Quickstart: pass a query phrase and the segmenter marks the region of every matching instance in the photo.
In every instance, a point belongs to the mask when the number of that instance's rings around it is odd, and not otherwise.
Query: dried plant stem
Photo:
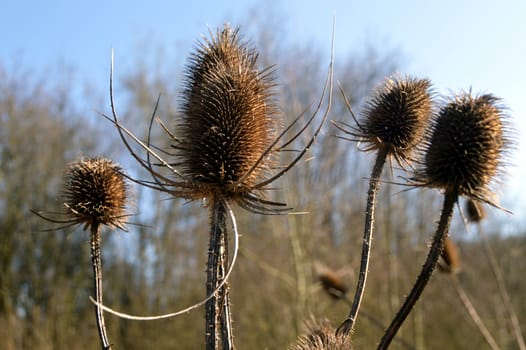
[[[100,224],[96,222],[91,227],[91,253],[93,273],[94,287],[96,301],[99,303],[95,307],[96,321],[100,339],[102,344],[102,349],[106,350],[111,348],[106,331],[103,312],[102,308],[98,305],[103,303],[102,276],[101,247]]]
[[[492,248],[486,236],[483,232],[480,223],[478,223],[478,231],[482,241],[485,254],[486,254],[500,294],[504,304],[505,309],[508,314],[509,319],[511,323],[511,327],[520,350],[526,350],[526,345],[523,338],[519,321],[516,314],[513,309],[511,299],[507,291],[501,269],[499,268],[498,263]]]
[[[444,246],[444,241],[447,236],[455,204],[458,199],[458,192],[454,189],[447,189],[444,195],[444,201],[440,219],[432,244],[425,262],[419,275],[410,293],[406,298],[402,306],[386,331],[377,349],[387,349],[401,326],[413,308],[428,282],[436,266]]]
[[[451,275],[455,289],[463,305],[470,316],[487,342],[492,350],[500,350],[500,348],[486,327],[475,308],[472,304],[468,296],[459,282],[457,275]]]
[[[226,224],[227,211],[224,202],[219,198],[213,198],[212,207],[210,241],[209,245],[207,269],[207,282],[206,287],[208,295],[216,292],[214,297],[207,301],[206,306],[205,327],[206,325],[206,350],[217,349],[220,340],[224,349],[233,349],[231,325],[231,320],[228,287],[226,282],[216,293],[217,287],[225,277],[226,265],[228,260],[226,243],[227,239]]]
[[[377,156],[371,175],[368,193],[366,210],[364,234],[363,239],[361,263],[355,294],[349,315],[339,327],[337,332],[348,336],[352,331],[355,323],[364,294],[368,270],[372,240],[374,223],[374,214],[376,201],[376,197],[380,184],[380,178],[389,150],[386,146],[379,149]]]

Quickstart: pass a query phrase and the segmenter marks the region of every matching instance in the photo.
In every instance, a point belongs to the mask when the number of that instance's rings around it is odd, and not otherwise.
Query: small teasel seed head
[[[389,78],[378,88],[374,96],[368,103],[363,113],[364,117],[362,136],[370,145],[369,149],[377,149],[383,147],[388,147],[389,151],[397,160],[406,162],[410,161],[410,155],[415,147],[421,140],[431,115],[433,106],[430,80],[409,77]]]
[[[328,320],[323,320],[319,321],[314,319],[307,321],[307,334],[299,337],[295,344],[290,347],[290,350],[337,350],[346,349],[351,350],[352,348],[351,343],[348,337],[342,335],[338,335]]]
[[[318,279],[320,282],[324,291],[330,296],[335,299],[340,299],[346,294],[348,290],[348,286],[344,283],[340,277],[336,275],[333,271],[328,270],[318,273]]]
[[[451,239],[447,237],[444,242],[444,247],[441,256],[445,264],[446,265],[441,265],[441,271],[449,273],[455,273],[459,272],[460,268],[460,261],[458,249]]]
[[[486,212],[481,202],[472,199],[468,199],[465,206],[467,219],[470,222],[481,222],[486,216]]]
[[[100,157],[98,158],[85,158],[71,164],[66,171],[65,178],[64,195],[66,200],[65,204],[68,213],[76,223],[85,225],[85,229],[91,226],[101,224],[124,229],[126,214],[126,208],[129,195],[128,185],[120,167],[110,160]]]
[[[219,192],[227,198],[231,198],[242,192],[249,192],[254,185],[268,174],[273,164],[272,157],[268,155],[254,170],[252,168],[269,147],[276,135],[278,109],[275,103],[272,89],[274,85],[272,77],[268,69],[260,70],[257,63],[258,54],[248,43],[241,41],[238,31],[226,25],[209,39],[204,41],[193,55],[186,70],[185,87],[182,93],[182,108],[183,120],[179,128],[180,143],[176,145],[179,153],[183,174],[199,187],[197,196],[207,197],[212,192]]]
[[[424,159],[424,166],[419,176],[428,186],[457,191],[458,195],[463,195],[469,198],[488,200],[491,192],[488,188],[489,184],[499,173],[503,164],[503,156],[509,145],[505,116],[499,99],[490,94],[478,96],[473,96],[469,93],[463,93],[454,97],[441,108],[432,126],[432,131],[426,143],[426,149]]]

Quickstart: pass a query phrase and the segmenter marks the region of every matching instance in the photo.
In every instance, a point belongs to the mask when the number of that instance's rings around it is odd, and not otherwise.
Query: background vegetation
[[[62,69],[39,75],[26,68],[0,60],[0,349],[97,349],[99,345],[90,296],[91,280],[88,233],[76,230],[41,231],[51,226],[32,214],[29,209],[54,211],[61,209],[60,186],[65,165],[80,155],[103,154],[116,160],[132,175],[146,179],[118,141],[114,128],[95,113],[80,112],[87,103],[94,110],[108,110],[107,91],[96,91],[80,97],[75,92],[82,83]],[[255,216],[236,209],[241,233],[241,254],[230,282],[236,341],[238,349],[285,349],[303,332],[305,319],[328,318],[337,326],[348,313],[348,306],[327,296],[317,281],[317,274],[326,267],[338,271],[349,286],[353,288],[360,257],[364,207],[371,156],[358,151],[355,145],[332,137],[337,131],[329,123],[308,157],[283,178],[276,196],[306,215]],[[103,236],[103,251],[105,302],[112,307],[133,314],[155,314],[178,310],[204,297],[208,218],[200,203],[187,203],[135,186],[135,207],[129,232]],[[421,190],[403,191],[398,185],[384,184],[380,192],[373,255],[363,310],[387,326],[419,271],[427,250],[427,243],[439,214],[440,196],[438,192]],[[280,103],[286,121],[296,116],[319,96],[326,72],[329,48],[296,47],[266,29],[271,23],[257,23],[241,27],[256,43],[264,65],[275,64]],[[483,349],[487,346],[461,305],[448,275],[436,274],[399,335],[419,349]],[[138,55],[127,63],[134,68],[123,76],[116,62],[117,106],[125,124],[143,138],[158,94],[162,94],[159,115],[171,127],[177,106],[181,61],[175,64],[158,52],[152,60]],[[462,270],[460,281],[502,349],[514,349],[515,344],[502,303],[478,234],[470,233],[457,217],[450,234],[461,250]],[[107,315],[107,328],[115,349],[191,349],[203,347],[204,309],[177,318],[150,322],[127,321]],[[397,54],[369,46],[336,61],[335,74],[358,111],[364,98],[377,83],[396,70],[404,71]],[[480,227],[489,237],[519,319],[526,325],[525,281],[522,275],[526,268],[526,238],[523,227],[514,227],[511,234],[502,235],[491,216]],[[363,316],[357,322],[354,343],[357,349],[373,348],[384,332]],[[340,97],[336,95],[330,119],[350,120]],[[158,131],[156,144],[166,143],[166,138]],[[397,179],[397,169],[384,178]]]

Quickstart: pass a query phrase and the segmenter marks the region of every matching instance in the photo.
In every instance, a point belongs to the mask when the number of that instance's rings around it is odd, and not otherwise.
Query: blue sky
[[[137,46],[149,38],[173,50],[183,60],[200,35],[228,20],[234,24],[247,15],[249,9],[272,7],[280,14],[291,37],[301,43],[314,42],[317,47],[326,47],[331,35],[333,15],[336,17],[336,59],[341,55],[370,41],[375,47],[398,48],[404,53],[402,72],[430,78],[439,92],[457,91],[471,88],[476,92],[490,92],[502,98],[508,107],[518,130],[519,149],[524,149],[526,132],[526,107],[523,102],[526,92],[526,0],[412,1],[364,0],[314,1],[189,1],[104,1],[98,0],[73,2],[61,0],[36,1],[20,0],[3,2],[0,14],[0,31],[1,35],[0,60],[10,60],[20,56],[25,66],[43,69],[60,61],[70,64],[81,78],[88,79],[102,91],[106,90],[111,47],[115,48],[116,60],[137,52]],[[506,194],[505,205],[516,212],[526,207],[520,199],[522,181],[526,176],[526,151],[517,151],[514,161],[517,165],[503,190]]]

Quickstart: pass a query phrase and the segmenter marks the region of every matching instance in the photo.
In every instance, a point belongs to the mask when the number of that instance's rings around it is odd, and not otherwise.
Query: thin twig
[[[458,278],[454,273],[451,276],[456,291],[463,305],[470,316],[478,328],[481,333],[492,350],[500,350],[500,348],[492,336],[479,315],[475,308],[472,304],[468,296],[459,282]]]
[[[526,345],[521,330],[520,324],[516,314],[513,309],[511,299],[507,291],[501,269],[500,269],[491,245],[490,245],[486,236],[483,232],[479,222],[478,231],[482,241],[485,253],[488,259],[500,294],[512,326],[512,330],[515,338],[520,350],[526,350]]]
[[[90,297],[91,302],[98,306],[105,311],[112,314],[126,319],[144,321],[164,319],[179,316],[187,313],[203,305],[215,296],[216,293],[221,289],[228,279],[232,271],[237,259],[239,247],[239,236],[234,214],[228,205],[228,203],[226,203],[230,217],[231,218],[234,235],[234,244],[232,256],[232,260],[229,265],[226,275],[213,292],[204,299],[186,308],[176,312],[152,316],[145,316],[131,315],[126,313],[120,312],[98,302]]]

